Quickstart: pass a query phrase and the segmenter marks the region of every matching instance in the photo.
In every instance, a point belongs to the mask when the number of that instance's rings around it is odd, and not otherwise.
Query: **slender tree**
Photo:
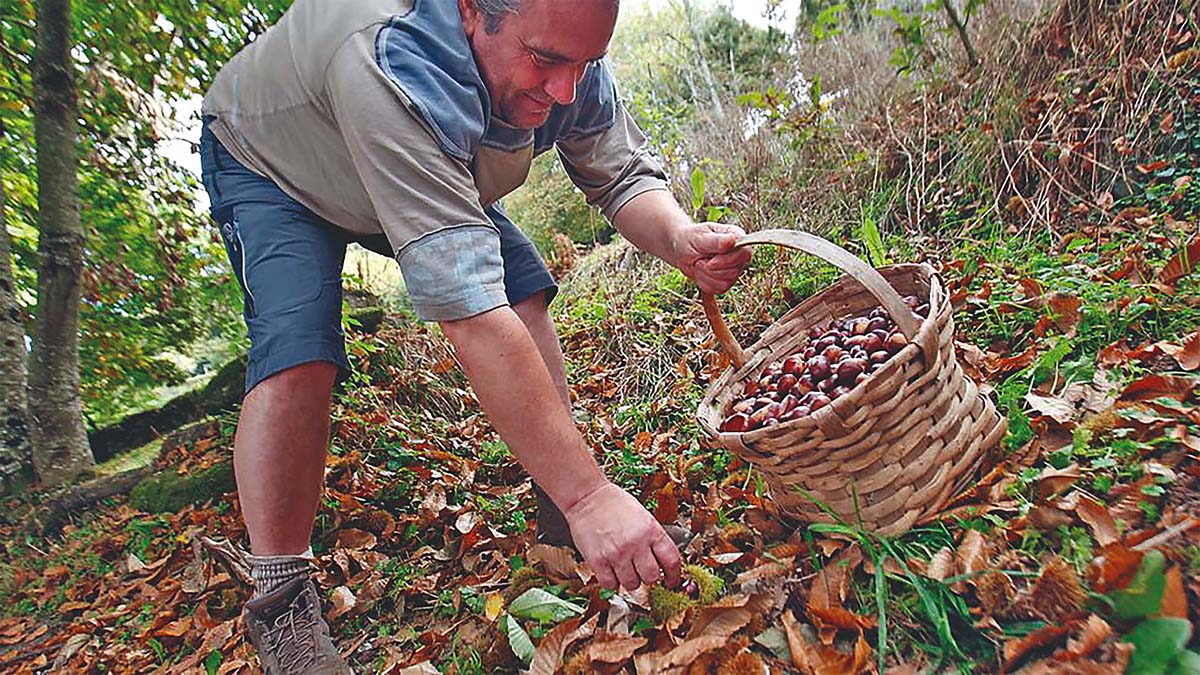
[[[33,63],[35,132],[37,160],[39,254],[38,297],[29,372],[29,403],[36,474],[46,485],[68,481],[94,464],[83,422],[78,359],[78,338],[81,270],[83,266],[84,236],[79,213],[77,132],[78,104],[71,49],[71,0],[38,0],[36,4],[36,45]]]
[[[32,447],[29,435],[27,400],[26,349],[24,324],[21,310],[17,302],[11,259],[11,245],[5,218],[5,193],[3,183],[0,180],[0,494],[13,492],[32,480]],[[0,121],[0,144],[4,143],[4,126]]]

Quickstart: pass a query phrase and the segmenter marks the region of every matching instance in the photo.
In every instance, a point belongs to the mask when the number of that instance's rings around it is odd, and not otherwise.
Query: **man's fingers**
[[[653,543],[652,550],[664,575],[664,585],[668,588],[676,588],[680,583],[681,557],[678,549],[672,541],[665,534]]]
[[[726,252],[733,248],[738,239],[738,235],[730,233],[702,232],[695,235],[694,244],[696,251],[701,254],[714,254]]]
[[[600,584],[605,588],[611,590],[618,590],[618,584],[617,578],[608,562],[603,560],[588,561],[592,570]]]
[[[632,591],[638,588],[640,584],[639,577],[632,561],[628,558],[623,558],[625,559],[613,561],[613,567],[620,582],[625,589]]]
[[[648,547],[643,547],[636,555],[634,559],[634,564],[638,574],[642,582],[647,585],[653,585],[657,583],[660,575],[660,567],[652,550]]]

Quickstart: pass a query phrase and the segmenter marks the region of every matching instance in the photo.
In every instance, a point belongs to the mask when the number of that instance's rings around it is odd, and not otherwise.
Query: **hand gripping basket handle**
[[[738,241],[737,247],[761,244],[773,244],[785,246],[816,256],[837,267],[861,283],[885,308],[909,342],[916,342],[917,334],[921,324],[893,287],[870,265],[839,246],[815,235],[799,230],[775,229],[760,231],[747,235]],[[746,354],[732,334],[722,316],[715,297],[711,294],[702,291],[701,298],[706,315],[723,350],[730,358],[736,368],[741,368],[747,361]],[[933,357],[923,345],[927,364]]]

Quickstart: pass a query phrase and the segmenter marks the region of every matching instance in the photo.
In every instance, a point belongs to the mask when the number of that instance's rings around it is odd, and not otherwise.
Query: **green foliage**
[[[531,664],[535,653],[535,648],[529,635],[521,625],[507,613],[500,617],[500,629],[505,632],[508,638],[510,647],[515,654],[527,668]]]
[[[1165,559],[1161,551],[1153,550],[1145,555],[1133,579],[1126,588],[1114,591],[1110,596],[1116,616],[1124,620],[1143,618],[1158,612],[1165,588],[1166,580],[1164,571]]]
[[[556,623],[575,616],[582,614],[585,608],[562,599],[540,588],[530,588],[510,603],[508,610],[509,614],[517,618],[535,620],[541,623]]]
[[[1193,631],[1190,622],[1185,619],[1175,618],[1156,618],[1142,622],[1125,639],[1135,647],[1126,672],[1132,675],[1164,675],[1172,673],[1191,673],[1200,672],[1200,654],[1185,649]]]
[[[179,122],[168,111],[203,92],[221,65],[249,40],[282,14],[290,2],[230,0],[214,3],[174,0],[145,3],[122,1],[73,4],[75,74],[80,90],[80,210],[87,239],[80,314],[81,389],[86,413],[95,426],[150,401],[150,388],[179,382],[188,375],[164,357],[214,335],[226,340],[240,337],[240,294],[226,275],[221,244],[195,209],[196,180],[162,153],[159,143],[181,132]],[[8,210],[17,298],[29,316],[36,302],[37,239],[36,178],[29,67],[34,39],[32,0],[5,0],[0,16],[0,124],[0,176],[9,198]]]

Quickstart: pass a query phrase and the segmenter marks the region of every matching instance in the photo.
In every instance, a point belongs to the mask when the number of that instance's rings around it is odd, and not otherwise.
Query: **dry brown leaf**
[[[1110,625],[1097,615],[1092,614],[1087,619],[1077,638],[1070,639],[1065,650],[1055,654],[1054,659],[1058,661],[1076,661],[1089,656],[1113,635],[1113,631]]]
[[[1051,293],[1047,301],[1047,305],[1054,315],[1053,320],[1055,324],[1064,335],[1073,336],[1081,319],[1081,309],[1082,302],[1079,298],[1068,294],[1056,291]]]
[[[578,563],[573,549],[566,547],[559,547],[538,543],[529,548],[527,559],[534,564],[540,564],[547,573],[557,580],[569,579],[575,576]]]
[[[353,592],[347,586],[339,586],[333,590],[331,600],[332,607],[329,611],[329,619],[332,621],[352,610],[355,606],[357,599]]]
[[[1080,469],[1077,463],[1073,463],[1062,469],[1055,469],[1049,466],[1040,473],[1038,486],[1040,496],[1045,499],[1064,491],[1075,484],[1081,477]]]
[[[959,574],[976,574],[986,569],[990,566],[985,542],[981,533],[973,529],[969,529],[965,533],[955,554],[956,566]]]
[[[1002,672],[1010,672],[1034,651],[1059,644],[1069,632],[1068,627],[1050,624],[1021,638],[1007,641],[1003,646],[1004,660],[1002,667]]]
[[[1200,235],[1196,235],[1167,263],[1159,274],[1158,280],[1164,284],[1171,285],[1192,272],[1200,261]]]
[[[1113,590],[1128,587],[1141,563],[1144,553],[1127,547],[1124,543],[1116,543],[1102,548],[1101,555],[1093,563],[1089,576],[1091,588],[1096,592],[1106,594]]]
[[[598,633],[585,647],[585,655],[590,664],[594,665],[598,663],[613,666],[622,664],[633,657],[636,652],[647,644],[647,639],[643,637],[610,633]]]
[[[1036,343],[1021,354],[1005,358],[1000,358],[989,352],[987,361],[984,365],[984,370],[992,377],[1023,369],[1034,362],[1038,353],[1038,346]]]
[[[658,673],[669,669],[688,665],[706,653],[720,649],[726,646],[728,639],[720,636],[706,636],[685,641],[664,654],[654,653],[640,654],[635,657],[635,662],[638,673]]]
[[[767,594],[728,596],[707,607],[702,608],[695,613],[691,629],[688,634],[689,639],[712,635],[729,637],[752,621],[755,617],[763,614],[770,610],[773,604],[772,598]]]
[[[177,638],[186,634],[191,627],[191,617],[189,616],[169,623],[155,630],[154,635],[160,637],[173,637]]]
[[[377,538],[373,533],[354,528],[347,528],[339,531],[337,542],[338,547],[354,550],[360,550],[371,549],[375,547],[377,542]]]
[[[1061,424],[1070,423],[1076,414],[1076,408],[1068,401],[1056,397],[1044,396],[1030,392],[1025,395],[1025,401],[1033,410],[1052,419]]]
[[[1159,613],[1165,617],[1188,619],[1187,597],[1183,585],[1181,573],[1178,565],[1172,565],[1165,573],[1166,581]]]
[[[1103,548],[1119,541],[1119,533],[1115,521],[1106,508],[1089,497],[1081,495],[1075,507],[1076,514],[1090,527],[1097,541]]]
[[[954,555],[952,550],[948,547],[942,547],[930,560],[924,571],[925,576],[938,581],[942,581],[956,575]]]
[[[1154,374],[1142,378],[1128,385],[1120,397],[1120,401],[1145,401],[1163,397],[1172,398],[1182,401],[1200,382],[1200,378],[1185,376],[1178,376],[1158,374]]]
[[[564,654],[573,644],[594,634],[598,621],[599,614],[597,614],[582,623],[578,617],[565,621],[549,631],[538,644],[532,662],[528,671],[530,675],[554,675],[562,664],[562,658]]]
[[[1182,369],[1190,371],[1200,369],[1200,329],[1184,338],[1179,345],[1167,343],[1160,345],[1161,349],[1176,360]]]
[[[869,667],[873,653],[864,636],[860,634],[852,654],[845,654],[822,644],[811,644],[805,639],[795,618],[790,611],[785,610],[782,617],[790,653],[794,665],[807,675],[842,675],[862,672]]]

